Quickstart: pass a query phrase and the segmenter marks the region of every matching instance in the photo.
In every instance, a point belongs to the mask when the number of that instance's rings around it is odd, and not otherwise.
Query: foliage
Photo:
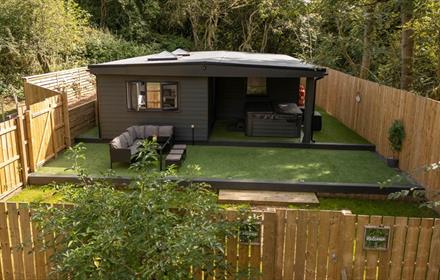
[[[84,46],[83,28],[88,25],[88,17],[73,0],[62,1],[56,0],[31,0],[27,1],[15,0],[2,0],[0,4],[0,56],[0,86],[7,89],[2,93],[8,95],[19,92],[21,87],[21,76],[36,73],[45,72],[75,65],[78,60],[76,52]]]
[[[401,22],[402,1],[378,0],[349,1],[345,0],[179,0],[146,0],[142,1],[130,0],[32,0],[28,1],[5,0],[0,3],[1,13],[0,18],[0,61],[5,67],[0,68],[0,91],[7,95],[21,91],[21,76],[87,64],[147,54],[165,49],[171,51],[178,47],[194,50],[222,49],[261,52],[285,53],[306,61],[337,69],[394,87],[400,87],[402,58],[402,28],[414,29],[414,51],[412,59],[412,88],[416,93],[436,99],[440,98],[440,5],[438,0],[414,0],[413,20],[403,26]]]
[[[440,191],[436,190],[428,189],[424,189],[420,187],[415,180],[411,178],[411,188],[409,189],[396,192],[389,194],[388,198],[392,200],[397,200],[401,199],[410,198],[418,202],[421,207],[426,207],[432,209],[438,209],[440,206]],[[438,171],[440,168],[440,161],[436,162],[416,168],[409,173],[410,177],[413,178],[423,175],[426,173]],[[380,183],[381,187],[387,187],[392,186],[396,182],[401,182],[403,177],[401,174],[398,174]]]
[[[53,243],[46,243],[46,249],[56,246],[56,250],[52,258],[55,264],[55,269],[63,278],[82,279],[192,279],[189,268],[202,269],[210,275],[215,268],[229,270],[224,255],[224,238],[236,233],[241,224],[240,219],[228,221],[224,218],[225,210],[217,204],[217,196],[207,185],[194,183],[190,181],[184,183],[167,179],[169,174],[146,169],[142,171],[127,190],[119,190],[107,181],[98,181],[87,178],[83,181],[80,189],[72,185],[63,186],[67,201],[73,202],[74,206],[64,208],[42,205],[37,208],[34,219],[41,227],[44,233],[54,232],[55,236]],[[79,148],[71,151],[76,159],[82,160],[83,149]],[[146,154],[139,159],[152,160],[148,147],[154,147],[150,145],[145,148]],[[243,212],[244,218],[249,215]],[[145,164],[137,166],[149,166]]]
[[[132,57],[147,55],[159,50],[159,46],[155,44],[139,44],[127,41],[112,34],[107,31],[103,31],[91,28],[86,29],[85,46],[81,51],[81,55],[87,63],[94,64]]]
[[[159,156],[157,150],[159,146],[156,141],[146,139],[141,142],[139,149],[139,152],[133,156],[134,163],[129,168],[139,172],[157,167]]]
[[[405,137],[405,133],[404,126],[403,122],[400,120],[394,120],[388,131],[388,140],[390,144],[391,149],[395,152],[400,152],[402,148],[402,144]]]

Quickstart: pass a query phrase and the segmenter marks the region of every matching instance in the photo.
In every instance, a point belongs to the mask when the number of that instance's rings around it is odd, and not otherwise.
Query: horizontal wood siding
[[[101,137],[105,139],[109,139],[113,138],[126,130],[129,126],[145,124],[162,125],[174,125],[177,140],[192,140],[191,125],[195,124],[195,140],[204,141],[208,139],[208,78],[155,77],[135,76],[103,76],[97,75],[97,88],[98,96]],[[153,112],[149,111],[130,111],[127,109],[126,96],[126,82],[131,80],[156,81],[174,81],[178,82],[178,89],[179,107],[177,111],[159,111]]]

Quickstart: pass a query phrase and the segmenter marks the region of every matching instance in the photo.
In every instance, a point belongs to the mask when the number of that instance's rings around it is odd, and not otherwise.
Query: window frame
[[[126,87],[126,107],[128,112],[180,112],[180,97],[179,99],[180,91],[180,82],[176,81],[162,80],[129,80],[125,81]],[[129,92],[131,82],[132,83],[145,83],[145,106],[147,106],[147,83],[160,83],[160,104],[161,108],[149,108],[141,109],[137,110],[133,108],[129,108],[132,106],[129,103],[129,95],[131,98],[131,92]],[[162,87],[164,85],[176,85],[177,94],[176,95],[176,108],[169,108],[165,109],[163,108]]]
[[[269,95],[268,93],[268,89],[267,85],[268,79],[267,77],[255,76],[250,76],[246,77],[246,96],[249,97],[264,97]],[[248,88],[249,90],[249,78],[264,79],[265,81],[265,89],[264,94],[257,94],[249,93]]]

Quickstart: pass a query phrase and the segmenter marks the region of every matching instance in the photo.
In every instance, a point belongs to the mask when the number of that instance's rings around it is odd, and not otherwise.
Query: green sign
[[[389,226],[380,226],[366,225],[364,228],[364,241],[363,248],[366,250],[388,250],[389,247],[390,233],[391,230]]]

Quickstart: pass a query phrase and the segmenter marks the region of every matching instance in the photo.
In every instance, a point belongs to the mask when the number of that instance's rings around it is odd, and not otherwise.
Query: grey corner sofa
[[[110,167],[112,168],[114,162],[130,163],[137,152],[143,140],[148,139],[153,139],[153,137],[157,137],[157,142],[159,143],[160,147],[158,151],[160,155],[160,161],[162,157],[162,153],[170,149],[174,143],[174,127],[169,125],[162,126],[150,125],[139,125],[127,128],[127,130],[120,135],[114,138],[110,143]]]

